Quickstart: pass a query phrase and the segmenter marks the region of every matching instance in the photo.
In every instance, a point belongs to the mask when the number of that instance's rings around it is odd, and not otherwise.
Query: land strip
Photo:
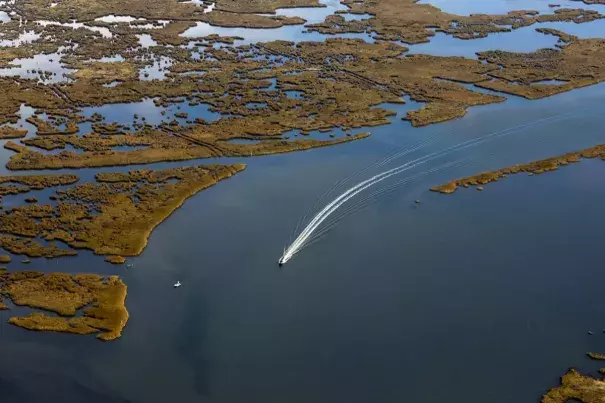
[[[484,172],[476,175],[451,181],[442,185],[431,188],[432,191],[447,194],[454,193],[459,187],[482,186],[513,174],[522,173],[539,174],[556,170],[561,166],[565,166],[571,163],[579,162],[582,158],[600,158],[605,161],[605,144],[601,144],[592,147],[558,156],[517,165],[493,171]]]

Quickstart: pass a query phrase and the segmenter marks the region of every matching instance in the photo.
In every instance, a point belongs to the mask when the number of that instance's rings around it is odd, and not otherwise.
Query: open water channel
[[[516,175],[487,186],[483,192],[464,188],[451,195],[432,194],[430,187],[461,176],[564,153],[605,142],[602,124],[605,86],[597,85],[534,102],[510,96],[505,103],[472,108],[465,118],[417,129],[399,118],[418,104],[391,107],[399,112],[390,125],[370,129],[373,135],[365,140],[304,152],[242,159],[249,167],[238,175],[196,195],[153,232],[143,255],[129,260],[134,266],[120,273],[128,287],[130,319],[121,339],[103,344],[92,337],[32,333],[5,323],[9,313],[0,311],[0,401],[125,402],[307,403],[428,402],[536,402],[572,366],[591,374],[600,367],[584,356],[587,351],[605,351],[602,246],[605,163],[592,159],[540,176]],[[436,142],[389,164],[385,169],[490,133],[494,139],[426,163],[390,182],[458,160],[457,165],[429,174],[343,218],[331,231],[280,269],[276,262],[302,216],[336,182],[368,166],[387,155],[432,137]],[[115,273],[116,267],[85,251],[76,258],[56,260],[34,259],[30,267],[45,271]],[[512,1],[458,1],[448,9],[444,0],[436,4],[452,13],[532,8]],[[490,48],[528,48],[528,43],[510,42],[515,33],[489,36]],[[439,54],[461,41],[448,38],[411,48]],[[133,111],[107,106],[106,121],[119,121]],[[582,25],[585,35],[603,33],[598,22]],[[480,41],[464,41],[465,52],[485,50]],[[268,31],[262,40],[282,39],[278,30]],[[527,31],[537,44],[546,46],[540,34]],[[150,102],[139,107],[154,116],[155,106]],[[154,168],[195,164],[191,161],[177,164],[154,164]],[[253,37],[257,32],[237,30],[236,36]],[[79,170],[81,177],[92,177],[96,170]],[[218,159],[210,162],[243,162],[239,159]],[[179,290],[171,287],[178,279],[183,285]],[[304,17],[307,10],[288,11]],[[10,153],[2,149],[0,156],[4,161]],[[361,175],[362,180],[379,170]],[[137,167],[110,168],[122,171]]]

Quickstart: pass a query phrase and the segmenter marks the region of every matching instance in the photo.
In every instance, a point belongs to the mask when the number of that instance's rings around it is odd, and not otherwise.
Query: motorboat
[[[177,288],[181,286],[182,284],[181,285],[180,281],[178,281],[174,284],[174,288]]]

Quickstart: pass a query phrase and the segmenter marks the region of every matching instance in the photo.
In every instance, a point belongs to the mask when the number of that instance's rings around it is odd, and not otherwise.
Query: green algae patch
[[[465,187],[483,185],[494,182],[511,174],[515,174],[524,172],[531,174],[539,174],[556,170],[561,166],[565,166],[571,163],[579,162],[582,158],[600,158],[605,161],[605,143],[579,151],[569,153],[559,156],[545,159],[523,164],[516,165],[498,170],[485,172],[472,176],[456,180],[431,188],[432,191],[446,194],[450,194],[456,191],[459,186]]]
[[[59,317],[36,312],[24,317],[11,317],[8,323],[30,330],[64,332],[78,334],[96,334],[99,339],[107,341],[120,337],[129,317],[125,304],[128,287],[116,276],[105,277],[92,274],[76,274],[54,273],[46,274],[34,271],[0,273],[0,294],[10,298],[14,304],[57,313]],[[77,312],[82,309],[83,316],[76,316]]]

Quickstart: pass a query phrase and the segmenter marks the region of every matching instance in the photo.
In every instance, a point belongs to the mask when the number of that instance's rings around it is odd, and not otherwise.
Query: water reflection
[[[287,8],[277,9],[275,14],[277,15],[289,17],[300,17],[306,20],[307,25],[308,24],[323,22],[327,16],[331,15],[338,11],[342,11],[347,10],[347,7],[341,4],[339,0],[320,0],[321,5],[322,3],[325,7],[294,8]]]
[[[2,23],[9,22],[11,19],[7,12],[3,11],[0,11],[0,22]]]
[[[26,129],[27,133],[25,137],[29,137],[34,136],[37,130],[35,126],[26,121],[27,119],[35,114],[35,109],[31,107],[24,104],[21,104],[18,112],[19,118],[17,122],[13,124],[6,124],[19,129]],[[4,145],[8,140],[0,140],[0,145]]]
[[[90,26],[83,23],[78,22],[74,21],[67,23],[62,23],[55,21],[39,20],[35,22],[43,27],[51,25],[66,27],[69,27],[73,29],[83,28],[87,29],[91,31],[100,33],[104,38],[112,38],[112,34],[108,28],[104,27]]]
[[[90,59],[91,61],[93,60],[99,62],[107,63],[114,62],[121,62],[125,61],[125,59],[122,55],[118,54],[111,56],[105,56],[99,59]]]
[[[147,34],[141,34],[136,36],[139,38],[139,43],[142,48],[148,48],[153,46],[157,46],[159,44],[154,40],[152,39],[151,35]]]
[[[605,30],[605,20],[596,20],[591,22],[579,24],[568,22],[541,23],[517,29],[510,32],[491,34],[484,38],[469,40],[461,40],[439,32],[426,43],[414,45],[401,44],[410,47],[410,54],[428,54],[442,56],[462,56],[468,58],[476,58],[476,53],[491,50],[499,50],[524,53],[533,52],[542,48],[554,48],[560,39],[555,36],[547,35],[536,32],[536,28],[553,28],[583,38],[600,37]]]
[[[276,40],[283,40],[295,42],[308,41],[322,42],[329,38],[335,37],[350,38],[360,38],[367,42],[374,42],[373,38],[368,34],[362,33],[352,33],[337,35],[325,35],[314,32],[307,32],[303,26],[289,26],[273,29],[256,29],[215,27],[205,23],[198,23],[198,25],[189,29],[182,34],[183,37],[194,38],[201,37],[213,34],[217,34],[223,36],[236,36],[244,38],[243,40],[236,40],[234,45],[237,46],[262,42],[268,42]]]
[[[168,20],[155,20],[146,24],[141,23],[149,20],[142,18],[137,18],[132,16],[124,15],[115,15],[111,14],[102,17],[96,18],[95,21],[97,21],[111,24],[124,23],[128,23],[132,27],[138,29],[159,29],[166,26],[170,21]],[[130,24],[137,21],[137,25]]]
[[[135,21],[144,21],[147,19],[143,18],[138,18],[126,15],[115,15],[111,14],[102,17],[96,18],[95,21],[99,21],[107,23],[129,23]]]
[[[74,73],[76,70],[65,68],[60,61],[62,55],[61,50],[59,53],[43,54],[34,55],[32,58],[17,58],[10,62],[11,65],[15,65],[15,67],[4,68],[0,69],[0,76],[18,76],[23,78],[32,79],[45,84],[69,81],[69,74]]]
[[[600,11],[604,10],[603,6],[595,5],[588,5],[581,2],[570,0],[554,1],[544,0],[420,0],[419,3],[424,4],[431,4],[446,12],[459,15],[482,14],[504,14],[513,10],[535,10],[544,13],[552,13],[558,8],[549,7],[549,4],[556,4],[561,6],[561,8],[579,8]]]
[[[211,11],[215,8],[215,2],[209,2],[202,0],[189,0],[187,1],[183,1],[183,3],[195,4],[198,7],[205,6],[203,10],[203,13],[207,13]]]
[[[121,81],[114,81],[110,83],[103,84],[103,87],[109,88],[113,88],[121,84]]]
[[[143,67],[139,72],[139,79],[142,80],[164,79],[169,68],[173,63],[172,59],[164,56],[162,56],[158,59],[154,59],[153,64]]]
[[[374,17],[370,14],[353,14],[348,13],[344,14],[338,14],[341,15],[345,20],[346,21],[351,21],[368,19]]]
[[[0,40],[0,46],[5,47],[14,47],[33,42],[39,39],[42,35],[31,30],[29,31],[24,31],[18,35],[17,39],[11,40]]]
[[[210,122],[215,121],[221,117],[220,113],[210,112],[208,104],[202,104],[192,105],[186,102],[179,103],[166,106],[159,106],[154,103],[154,99],[147,98],[139,102],[112,104],[107,104],[102,106],[88,107],[82,108],[81,115],[87,118],[91,118],[95,114],[99,114],[103,116],[105,121],[109,123],[115,123],[130,127],[135,122],[155,126],[175,120],[181,124],[186,125],[189,119],[201,118]],[[84,134],[92,131],[90,122],[79,124],[80,134]]]
[[[296,42],[305,41],[314,41],[321,42],[328,38],[333,36],[320,34],[315,32],[307,32],[304,25],[284,26],[279,28],[267,29],[233,28],[216,27],[206,23],[198,22],[196,26],[185,31],[182,36],[190,38],[202,37],[213,34],[217,34],[223,36],[237,36],[245,38],[234,42],[236,46],[261,42],[268,42],[274,40],[284,40]],[[306,24],[312,24],[325,21],[325,18],[333,14],[337,11],[343,11],[347,9],[339,0],[320,0],[326,7],[296,8],[276,9],[276,15],[291,17],[297,16],[306,20]],[[361,38],[368,42],[374,42],[369,34],[345,34],[338,37],[357,38]],[[352,19],[364,19],[365,15],[352,15],[344,14],[345,18]]]

